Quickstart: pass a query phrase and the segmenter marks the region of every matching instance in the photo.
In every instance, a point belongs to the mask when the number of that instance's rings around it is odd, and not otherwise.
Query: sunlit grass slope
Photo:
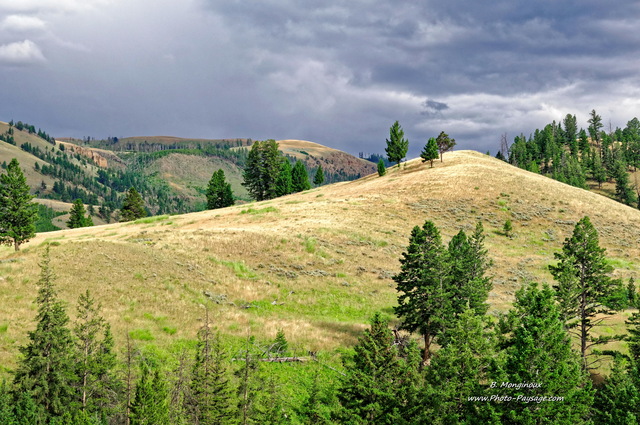
[[[392,277],[399,269],[399,259],[413,227],[432,219],[441,230],[446,243],[459,229],[472,230],[478,220],[484,223],[488,252],[493,260],[494,290],[490,293],[491,313],[508,309],[515,291],[527,280],[552,282],[547,267],[579,218],[589,215],[600,233],[601,245],[605,247],[619,277],[639,276],[640,212],[601,196],[517,168],[477,152],[462,151],[445,154],[443,162],[435,162],[433,168],[417,159],[389,170],[386,176],[371,175],[356,181],[335,184],[278,199],[186,215],[150,217],[133,223],[114,224],[38,235],[17,254],[4,247],[0,251],[0,364],[11,366],[28,330],[34,327],[36,285],[39,272],[38,262],[46,243],[52,244],[51,254],[61,297],[68,302],[70,314],[74,316],[77,296],[88,288],[101,303],[121,345],[126,336],[163,346],[194,337],[205,305],[211,309],[216,326],[225,334],[273,339],[278,328],[283,328],[292,345],[302,350],[330,350],[353,342],[375,310],[391,316],[396,294]],[[506,218],[513,222],[515,236],[511,240],[500,233]],[[609,330],[618,330],[626,313],[622,313]]]

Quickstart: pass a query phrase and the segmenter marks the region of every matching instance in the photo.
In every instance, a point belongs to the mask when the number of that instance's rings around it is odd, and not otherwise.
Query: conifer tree
[[[33,197],[30,193],[29,186],[16,158],[13,158],[6,168],[6,174],[0,174],[0,244],[13,245],[17,252],[21,244],[27,241],[35,235],[35,223],[38,217],[37,212],[38,208],[36,204],[32,202]]]
[[[593,151],[593,155],[591,167],[593,179],[598,183],[598,187],[601,188],[602,183],[604,183],[607,179],[607,174],[605,169],[603,166],[602,161],[600,156],[597,152]]]
[[[398,299],[398,306],[394,308],[396,314],[402,321],[401,328],[411,332],[418,331],[424,338],[425,348],[423,360],[427,362],[430,357],[430,348],[433,341],[444,327],[451,310],[450,303],[450,296],[446,287],[446,282],[449,271],[445,250],[441,240],[440,233],[432,221],[426,221],[422,228],[416,226],[412,231],[407,251],[400,260],[401,264],[401,272],[392,279],[397,283]]]
[[[41,272],[38,294],[36,301],[38,305],[37,324],[35,330],[28,333],[29,342],[19,349],[23,355],[15,375],[14,384],[18,392],[27,393],[32,397],[36,406],[41,406],[45,414],[50,418],[60,417],[74,405],[76,395],[73,387],[76,381],[75,374],[75,367],[73,355],[74,349],[72,335],[67,326],[69,320],[63,304],[57,297],[57,292],[54,285],[54,276],[50,264],[49,247],[47,247],[40,264]]]
[[[435,138],[431,137],[428,141],[420,155],[424,163],[425,162],[430,161],[430,166],[433,167],[433,161],[438,158],[439,155],[438,146]]]
[[[292,188],[293,192],[299,192],[310,189],[310,185],[308,175],[306,169],[302,161],[296,161],[293,167],[292,172]]]
[[[615,357],[614,362],[613,369],[603,385],[596,393],[593,405],[593,418],[595,424],[602,425],[621,425],[638,424],[640,409],[640,392],[627,371],[627,363],[620,357]]]
[[[384,161],[381,157],[378,162],[377,167],[378,175],[381,177],[385,175],[386,173],[386,168],[384,162]]]
[[[77,384],[82,411],[89,414],[102,413],[112,409],[116,402],[114,395],[119,391],[119,385],[113,372],[117,364],[117,360],[114,350],[114,342],[109,323],[100,315],[101,306],[95,302],[88,289],[78,298],[77,320],[73,330],[75,337],[77,354],[76,361],[78,384]]]
[[[142,363],[141,368],[141,376],[136,386],[135,396],[130,408],[130,425],[169,425],[168,404],[168,393],[164,380],[162,379],[158,370],[153,371],[153,377],[150,376],[151,372],[148,365]]]
[[[592,365],[587,360],[587,351],[591,346],[605,343],[612,339],[606,337],[592,338],[592,329],[601,322],[603,317],[613,314],[613,308],[607,305],[607,299],[617,292],[623,290],[621,281],[612,279],[608,276],[614,269],[606,260],[604,247],[600,249],[597,232],[588,217],[584,217],[576,224],[572,236],[566,239],[561,252],[554,255],[559,264],[548,266],[557,283],[554,287],[560,307],[561,316],[569,329],[578,328],[575,332],[580,340],[580,351],[585,369]]]
[[[488,396],[488,382],[493,370],[496,347],[494,338],[485,316],[478,316],[472,311],[466,308],[452,326],[445,331],[445,339],[450,342],[435,354],[425,374],[425,389],[421,399],[423,408],[419,412],[419,420],[413,423],[446,424],[498,424],[498,416],[491,403],[479,403],[468,398]]]
[[[147,216],[147,212],[144,206],[144,202],[141,196],[133,186],[128,191],[123,202],[121,210],[120,209],[121,222],[132,221],[137,219],[142,218]]]
[[[563,424],[583,423],[588,419],[593,398],[593,393],[588,375],[581,365],[580,357],[572,350],[570,337],[565,329],[555,302],[553,291],[546,285],[540,290],[535,283],[529,285],[517,291],[513,310],[509,311],[510,336],[503,345],[506,355],[504,382],[541,384],[537,388],[512,388],[509,393],[513,400],[502,403],[503,422],[518,424],[542,423],[549,418],[554,418],[554,423]],[[564,397],[562,402],[537,402],[532,398],[530,402],[523,402],[522,397]]]
[[[223,425],[233,423],[235,416],[231,383],[228,370],[226,355],[221,343],[219,334],[213,334],[209,326],[207,310],[204,326],[198,331],[198,342],[191,383],[191,397],[188,403],[195,422],[199,424]]]
[[[458,317],[467,307],[479,315],[485,314],[488,309],[487,298],[492,286],[490,278],[484,275],[490,264],[487,256],[487,252],[484,248],[483,225],[479,222],[472,236],[468,238],[463,230],[453,237],[449,243],[447,252],[450,269],[448,280],[453,317]]]
[[[249,337],[246,342],[245,349],[243,350],[242,365],[235,373],[239,383],[238,390],[238,409],[240,413],[240,425],[246,425],[252,423],[255,412],[255,405],[257,393],[262,386],[258,376],[260,365],[255,352],[255,337]]]
[[[322,165],[320,164],[315,174],[313,181],[314,185],[318,186],[322,185],[325,179],[324,173],[322,167]]]
[[[83,203],[81,199],[76,199],[73,203],[72,208],[70,212],[70,217],[66,224],[71,229],[76,228],[87,227],[93,225],[92,221],[90,216],[85,216],[86,211]]]
[[[385,151],[390,162],[396,162],[398,166],[407,153],[409,141],[404,138],[404,132],[398,122],[396,120],[390,129],[390,138],[386,140],[387,146]]]
[[[7,425],[17,425],[17,421],[14,413],[13,402],[11,395],[7,386],[6,381],[4,379],[0,385],[0,424]]]
[[[243,174],[243,181],[242,185],[246,187],[251,196],[258,201],[275,198],[277,195],[276,181],[280,172],[282,157],[278,149],[278,145],[274,140],[262,141],[258,141],[254,142],[248,155],[246,165]]]
[[[233,194],[230,183],[226,182],[224,171],[220,169],[214,172],[208,184],[206,195],[207,201],[207,208],[212,209],[223,208],[234,205],[235,201],[234,202]]]
[[[394,338],[386,320],[382,319],[378,312],[372,317],[370,329],[365,330],[354,349],[355,354],[344,361],[346,376],[338,396],[342,407],[340,415],[344,423],[365,424],[386,424],[391,425],[406,423],[413,413],[414,406],[409,405],[413,398],[412,392],[416,392],[417,377],[415,377],[419,366],[419,361],[415,361],[416,356],[410,356],[408,363],[400,358],[397,348],[394,344]],[[406,370],[407,363],[414,370]],[[414,344],[413,353],[417,351]],[[404,380],[408,375],[409,381]]]
[[[293,193],[292,173],[292,169],[290,161],[286,157],[282,157],[280,169],[276,181],[276,196],[284,196]]]
[[[451,138],[443,131],[437,136],[436,142],[440,156],[441,162],[443,161],[443,153],[448,151],[452,149],[456,145],[455,140]]]
[[[638,200],[634,191],[629,182],[629,176],[626,164],[622,161],[618,161],[615,166],[614,177],[616,184],[616,198],[622,203],[629,206],[633,206]]]

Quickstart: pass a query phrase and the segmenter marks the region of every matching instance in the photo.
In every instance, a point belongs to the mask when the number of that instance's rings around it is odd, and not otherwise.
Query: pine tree
[[[437,136],[436,142],[440,156],[441,162],[443,161],[443,153],[448,151],[452,149],[456,145],[455,140],[451,138],[443,131]]]
[[[17,252],[21,244],[27,241],[35,235],[35,223],[38,217],[37,211],[38,207],[32,201],[33,197],[29,192],[29,186],[16,158],[13,158],[6,169],[7,173],[0,174],[0,244],[13,245]]]
[[[293,167],[292,172],[292,188],[293,192],[299,192],[310,189],[310,185],[308,175],[306,169],[304,165],[301,161],[296,161]]]
[[[488,382],[494,368],[495,346],[495,339],[487,324],[487,317],[478,315],[466,308],[452,326],[445,331],[445,339],[450,342],[435,354],[425,374],[426,383],[424,392],[420,398],[422,403],[418,419],[415,423],[444,424],[497,424],[497,415],[492,404],[470,401],[468,397],[477,397],[488,396]]]
[[[130,425],[169,425],[168,404],[168,393],[164,380],[161,378],[158,370],[153,371],[153,376],[150,377],[151,372],[148,365],[142,363],[141,368],[141,376],[136,386],[135,396],[130,409]]]
[[[66,224],[71,229],[76,228],[87,227],[93,224],[90,216],[85,216],[86,211],[85,210],[84,205],[81,199],[76,199],[73,203],[70,213],[70,217]]]
[[[243,174],[243,181],[242,185],[246,187],[250,195],[258,201],[275,198],[277,195],[277,189],[276,182],[281,169],[282,156],[278,149],[278,144],[273,140],[269,140],[261,142],[257,141],[253,143],[252,147],[248,155],[246,165]]]
[[[435,138],[431,137],[428,141],[420,155],[424,163],[425,162],[430,161],[431,169],[433,166],[433,161],[438,158],[439,155],[438,146]]]
[[[78,382],[77,386],[82,410],[88,414],[103,413],[113,408],[116,402],[114,396],[118,391],[120,386],[113,373],[118,361],[114,352],[114,342],[109,325],[99,313],[101,306],[95,302],[88,290],[78,298],[77,320],[73,330],[76,344],[76,363]]]
[[[431,221],[426,221],[422,228],[416,226],[412,231],[407,251],[400,260],[401,264],[401,272],[392,279],[397,283],[398,299],[398,306],[394,308],[396,314],[402,321],[401,328],[411,332],[418,331],[423,336],[425,344],[424,361],[428,361],[430,357],[430,348],[433,341],[444,327],[451,312],[450,297],[446,287],[446,280],[449,272],[445,249],[442,243],[439,231]]]
[[[407,139],[404,139],[404,132],[398,122],[397,120],[390,128],[390,138],[386,140],[387,146],[385,151],[390,162],[396,162],[398,166],[407,153],[409,143]]]
[[[479,315],[485,314],[488,309],[487,298],[492,286],[490,278],[484,275],[490,264],[487,256],[487,252],[484,248],[484,240],[483,227],[481,223],[477,223],[476,229],[469,239],[462,230],[450,240],[448,247],[448,261],[450,269],[448,279],[448,284],[453,317],[458,317],[467,307]]]
[[[603,166],[602,161],[600,156],[597,152],[593,151],[592,166],[591,165],[593,179],[598,183],[598,187],[601,188],[602,183],[604,183],[607,179],[607,174],[605,169]]]
[[[593,406],[593,418],[595,424],[602,425],[623,425],[638,424],[640,409],[640,392],[636,386],[627,370],[627,364],[621,357],[617,357],[614,361],[613,369],[602,387],[597,390]]]
[[[255,412],[255,405],[257,393],[262,386],[262,382],[258,378],[260,365],[255,352],[255,337],[249,337],[246,342],[245,349],[243,350],[242,365],[235,373],[239,383],[238,390],[238,409],[240,413],[240,425],[246,425],[252,423]]]
[[[384,162],[384,161],[381,157],[378,162],[377,167],[378,175],[381,177],[385,175],[386,173],[386,168]]]
[[[535,283],[529,285],[517,291],[513,310],[509,311],[510,336],[502,345],[506,355],[504,382],[540,384],[538,388],[511,388],[508,395],[514,400],[504,402],[501,406],[504,423],[522,424],[543,423],[549,418],[554,418],[554,423],[563,424],[585,423],[589,416],[593,393],[588,375],[582,368],[580,357],[572,350],[570,337],[565,329],[555,302],[553,291],[546,285],[540,290]],[[563,402],[536,402],[533,397],[564,397]],[[524,397],[531,397],[529,402],[522,401]]]
[[[322,165],[320,164],[315,174],[313,181],[314,185],[318,186],[322,185],[325,179],[324,173],[322,167]]]
[[[407,405],[412,398],[402,391],[408,387],[414,387],[417,382],[407,382],[402,379],[406,376],[403,372],[413,373],[405,370],[407,362],[399,357],[398,349],[394,344],[394,338],[386,320],[382,319],[378,312],[372,317],[370,329],[365,330],[354,349],[355,353],[344,361],[346,376],[338,396],[342,407],[341,414],[344,423],[365,424],[387,424],[392,425],[403,423],[412,413],[412,406]],[[417,373],[418,362],[408,362]]]
[[[613,338],[601,337],[594,339],[591,334],[594,327],[601,322],[604,316],[613,314],[613,308],[607,306],[607,299],[617,292],[623,290],[621,281],[612,279],[608,276],[614,269],[606,260],[604,247],[600,249],[597,232],[588,217],[584,217],[576,224],[572,236],[566,239],[561,252],[553,254],[559,263],[548,267],[558,284],[554,287],[559,304],[562,317],[569,329],[578,328],[575,332],[580,340],[580,349],[584,369],[589,368],[591,364],[587,360],[587,350],[594,345],[606,343]]]
[[[206,193],[207,203],[207,208],[212,209],[223,208],[234,205],[235,201],[234,202],[233,194],[230,183],[226,183],[224,170],[220,169],[214,172],[208,184]]]
[[[193,368],[191,386],[191,397],[188,402],[189,408],[196,423],[203,424],[218,425],[231,424],[235,418],[235,410],[233,404],[233,398],[227,363],[226,354],[222,346],[219,334],[213,334],[209,326],[207,310],[205,323],[198,333],[198,343],[195,361]]]
[[[38,294],[36,301],[38,305],[37,324],[35,330],[28,333],[29,340],[26,346],[19,348],[23,356],[20,361],[15,375],[14,384],[17,391],[30,394],[35,404],[42,407],[48,418],[60,417],[65,412],[74,407],[74,403],[76,395],[73,387],[76,381],[73,353],[73,340],[71,332],[67,327],[69,319],[66,313],[63,303],[57,299],[57,293],[54,284],[54,277],[50,264],[49,247],[47,247],[40,265],[41,271]]]
[[[615,166],[614,177],[616,184],[616,196],[619,202],[632,207],[638,200],[634,191],[629,182],[629,176],[626,164],[622,161],[617,161]]]
[[[135,188],[131,187],[128,191],[123,202],[120,212],[120,221],[123,222],[130,221],[145,217],[147,216],[147,212],[144,206],[144,202],[142,198]]]
[[[7,425],[17,425],[17,420],[14,413],[13,402],[11,395],[7,386],[6,381],[3,380],[0,386],[0,424]]]
[[[282,157],[279,173],[276,180],[276,196],[284,196],[293,193],[292,173],[292,169],[290,161],[286,157]]]

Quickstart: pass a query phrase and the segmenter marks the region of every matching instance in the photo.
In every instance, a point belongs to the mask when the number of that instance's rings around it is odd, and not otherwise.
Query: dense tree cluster
[[[248,156],[247,162],[243,174],[243,181],[242,185],[246,187],[250,194],[255,200],[260,201],[310,189],[311,187],[307,170],[303,162],[297,159],[292,167],[288,159],[278,149],[278,144],[273,140],[254,142]],[[321,182],[315,184],[321,184],[324,180],[324,174],[320,166],[313,181]]]
[[[640,121],[636,118],[631,119],[624,128],[603,130],[602,117],[593,109],[589,114],[588,129],[579,129],[575,115],[567,114],[561,122],[553,122],[545,126],[542,130],[538,129],[527,138],[524,134],[515,137],[513,144],[504,153],[502,148],[498,156],[514,165],[530,171],[547,175],[555,179],[580,188],[587,188],[586,178],[591,178],[600,186],[607,181],[615,181],[616,185],[615,196],[618,201],[634,207],[638,207],[638,194],[631,186],[628,175],[629,168],[637,169],[640,164]]]

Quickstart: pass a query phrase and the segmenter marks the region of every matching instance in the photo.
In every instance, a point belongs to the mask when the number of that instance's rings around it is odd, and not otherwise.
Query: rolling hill
[[[441,230],[445,243],[461,229],[472,230],[478,220],[483,223],[490,257],[493,261],[494,288],[489,297],[492,315],[508,308],[517,289],[526,281],[552,282],[547,267],[578,220],[588,214],[599,232],[601,245],[605,247],[619,278],[638,277],[640,266],[640,212],[602,196],[534,174],[474,151],[449,152],[432,168],[416,159],[389,170],[384,178],[373,174],[354,181],[337,183],[268,201],[181,215],[164,215],[125,223],[39,234],[17,254],[4,247],[0,251],[0,330],[0,363],[10,365],[34,323],[34,300],[39,271],[37,264],[46,244],[52,244],[51,255],[61,297],[73,306],[79,294],[88,288],[101,303],[120,346],[128,333],[140,344],[156,344],[165,348],[194,337],[205,305],[210,307],[215,325],[226,335],[241,337],[251,334],[271,339],[281,327],[292,345],[301,350],[330,350],[353,343],[373,312],[380,311],[391,318],[396,293],[392,277],[399,269],[399,260],[413,227],[431,219]],[[513,222],[515,236],[510,239],[500,233],[506,218]],[[629,312],[621,312],[608,330],[618,331]],[[295,145],[310,155],[315,155],[309,146]]]
[[[112,218],[112,212],[119,208],[124,193],[133,185],[141,193],[151,214],[180,213],[204,210],[206,187],[214,171],[223,169],[237,199],[243,203],[251,200],[241,181],[247,153],[253,141],[244,139],[223,140],[205,139],[189,139],[162,136],[150,137],[111,138],[104,140],[53,139],[48,136],[40,137],[32,125],[21,131],[0,121],[0,136],[12,132],[14,145],[0,140],[0,162],[16,157],[25,171],[28,183],[38,198],[63,202],[42,202],[53,207],[57,211],[69,211],[72,201],[79,198],[85,203],[104,208],[107,212],[93,219],[99,225]],[[281,142],[283,153],[293,160],[301,160],[312,177],[320,164],[325,172],[325,183],[355,179],[375,171],[375,164],[340,151],[309,142],[288,140]],[[56,219],[55,224],[65,229],[66,215]]]

